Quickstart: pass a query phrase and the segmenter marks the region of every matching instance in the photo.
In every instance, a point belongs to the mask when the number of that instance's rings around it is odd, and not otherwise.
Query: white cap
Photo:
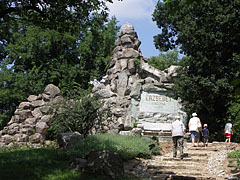
[[[180,119],[180,116],[175,116],[175,119]]]
[[[195,117],[197,116],[197,113],[192,113],[192,116]]]

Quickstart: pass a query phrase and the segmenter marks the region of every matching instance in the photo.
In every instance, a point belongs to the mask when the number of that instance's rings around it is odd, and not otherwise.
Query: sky
[[[110,9],[110,16],[116,15],[115,16],[119,22],[118,25],[122,25],[126,23],[132,24],[133,25],[136,32],[137,32],[138,38],[142,43],[141,42],[140,48],[143,56],[150,58],[151,56],[155,56],[159,55],[159,50],[156,49],[153,42],[153,36],[154,36],[160,33],[160,29],[158,28],[157,27],[156,22],[152,22],[152,15],[158,0],[122,0],[124,1],[113,0],[113,3],[109,3],[107,4],[109,9]]]

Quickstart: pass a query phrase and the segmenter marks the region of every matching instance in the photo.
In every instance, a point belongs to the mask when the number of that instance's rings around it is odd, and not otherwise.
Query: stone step
[[[176,161],[170,161],[166,163],[163,164],[166,166],[170,166],[178,168],[179,166],[179,168],[184,167],[189,168],[187,167],[191,168],[194,167],[196,169],[200,169],[200,170],[204,168],[205,167],[199,166],[199,162],[185,161],[186,162]]]
[[[164,161],[154,162],[150,164],[147,165],[152,168],[154,168],[152,167],[158,168],[158,167],[166,165],[167,166],[172,166],[174,167],[181,166],[179,167],[183,166],[187,167],[192,166],[201,168],[201,166],[199,166],[199,161],[182,161],[178,160],[180,161]]]
[[[190,176],[174,175],[170,174],[172,175],[166,174],[162,174],[160,175],[156,175],[151,177],[151,180],[160,180],[164,179],[179,180],[216,180],[216,178],[212,177],[208,177],[202,176],[198,177],[194,176],[195,177]]]
[[[216,143],[208,143],[208,146],[206,148],[212,147],[216,147],[219,145]],[[190,142],[186,142],[183,144],[187,147],[192,147],[192,143]],[[200,147],[204,147],[204,143],[203,142],[199,142]],[[197,146],[196,142],[195,145],[196,146]]]
[[[151,130],[145,130],[144,129],[143,134],[148,135],[164,136],[168,136],[172,137],[172,135],[170,131],[165,131]]]
[[[183,171],[182,169],[181,171],[178,169],[174,169],[176,170],[156,170],[151,174],[156,175],[165,174],[172,175],[170,174],[174,175],[189,176],[193,177],[197,176],[199,177],[204,175],[199,171],[195,171],[191,170],[192,171],[187,170]]]
[[[195,152],[188,152],[183,154],[185,155],[184,156],[188,157],[197,156],[201,156],[199,157],[205,156],[203,157],[208,156],[208,153],[206,152],[197,153]]]
[[[188,150],[201,151],[217,151],[219,150],[215,147],[187,147]]]
[[[185,158],[190,157],[197,157],[195,156],[203,158],[201,157],[205,158],[203,157],[207,158],[205,157],[207,156],[211,153],[205,152],[198,152],[194,151],[196,152],[192,151],[185,151],[184,153],[184,157],[187,157]],[[170,154],[163,156],[166,157],[172,157],[173,155],[171,152]],[[178,154],[179,156],[179,151]]]
[[[202,168],[197,166],[196,165],[198,164],[193,165],[193,163],[189,164],[183,163],[180,164],[176,163],[169,164],[168,162],[168,164],[156,165],[148,165],[148,169],[159,169],[163,170],[164,168],[164,170],[168,169],[168,170],[173,169],[184,170],[182,169],[195,170],[202,170]]]
[[[163,156],[162,161],[184,161],[182,162],[187,161],[202,162],[206,162],[209,160],[206,158],[192,157],[184,157],[183,159],[176,157],[178,158],[168,157],[164,157]]]
[[[165,137],[166,137],[172,140],[172,138],[171,134],[166,133],[162,133],[161,135],[157,132],[145,132],[144,130],[143,135],[148,137],[151,136],[156,136],[159,140],[161,143],[161,139]]]

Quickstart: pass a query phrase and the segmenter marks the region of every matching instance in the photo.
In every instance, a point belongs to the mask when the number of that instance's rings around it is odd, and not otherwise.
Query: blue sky
[[[155,7],[158,1],[159,0],[122,0],[124,1],[113,0],[113,4],[108,3],[108,6],[110,10],[110,16],[111,16],[115,15],[120,24],[117,25],[122,25],[126,23],[132,24],[134,27],[139,39],[142,43],[140,47],[141,50],[143,55],[144,56],[148,58],[152,56],[156,56],[159,54],[159,50],[156,49],[153,42],[153,36],[154,36],[160,33],[160,29],[156,27],[156,23],[152,21],[152,15]]]

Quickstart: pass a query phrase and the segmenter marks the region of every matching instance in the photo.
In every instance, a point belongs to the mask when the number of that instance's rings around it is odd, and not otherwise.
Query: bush
[[[240,150],[235,150],[237,151],[233,151],[228,154],[228,158],[239,158],[240,160]]]
[[[99,99],[96,95],[91,94],[90,95],[88,91],[82,91],[82,93],[78,96],[73,99],[66,98],[56,107],[56,112],[54,116],[53,117],[53,121],[49,131],[50,131],[51,136],[56,137],[57,133],[70,132],[76,132],[76,131],[80,133],[85,137],[86,137],[90,134],[94,127],[95,128],[99,129],[104,125],[103,121],[107,119],[110,115],[108,110],[103,108],[103,106]]]
[[[81,142],[68,152],[73,156],[77,155],[76,156],[84,158],[89,152],[97,150],[108,150],[119,153],[120,157],[124,160],[131,159],[136,157],[147,158],[151,158],[152,151],[156,152],[160,152],[160,147],[155,145],[154,150],[150,150],[149,146],[155,143],[154,142],[154,141],[150,139],[142,138],[135,136],[124,136],[115,134],[97,134],[92,136],[88,136],[85,140]]]
[[[239,170],[240,168],[240,150],[235,150],[237,151],[233,151],[228,154],[228,158],[234,158],[234,160],[229,160],[228,168],[229,167],[233,167],[237,170]]]

